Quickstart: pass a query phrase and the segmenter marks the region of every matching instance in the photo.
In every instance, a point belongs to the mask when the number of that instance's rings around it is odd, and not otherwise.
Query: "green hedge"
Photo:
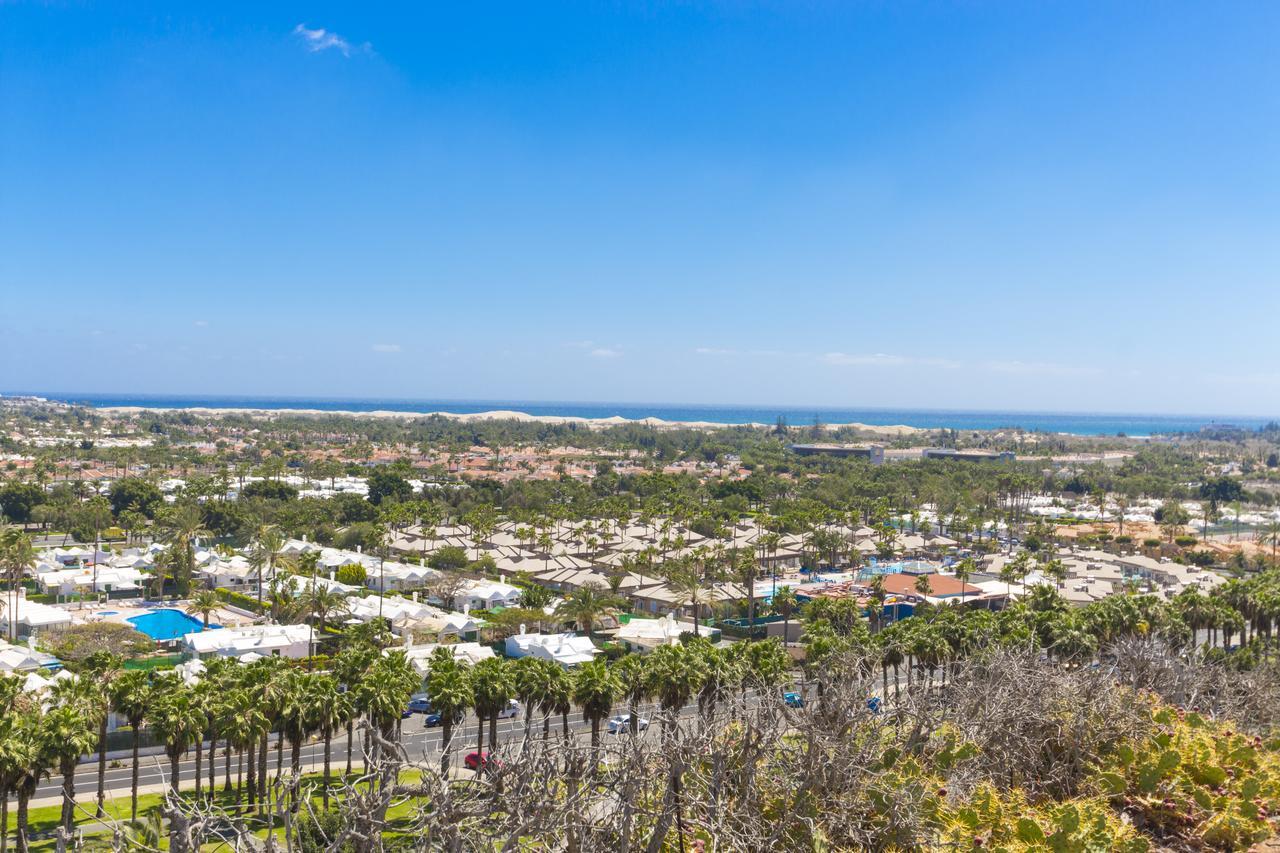
[[[222,601],[262,615],[268,607],[265,601],[260,606],[256,597],[247,595],[243,593],[222,588],[216,588],[215,593]]]

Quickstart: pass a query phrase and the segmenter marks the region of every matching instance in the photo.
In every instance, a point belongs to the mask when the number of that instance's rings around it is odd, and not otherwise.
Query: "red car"
[[[495,757],[491,757],[490,753],[472,752],[465,756],[464,761],[464,765],[468,770],[477,771],[481,769],[497,769],[502,766],[500,760]]]

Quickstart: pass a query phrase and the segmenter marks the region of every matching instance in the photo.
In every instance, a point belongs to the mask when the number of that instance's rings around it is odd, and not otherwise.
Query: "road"
[[[410,758],[439,754],[443,737],[441,728],[423,728],[423,715],[416,715],[403,720],[402,741]],[[169,783],[169,759],[162,753],[141,756],[139,763],[139,788]],[[132,772],[131,758],[115,759],[121,766],[112,768],[110,759],[105,777],[108,797],[121,798],[130,795]],[[91,803],[96,796],[98,765],[95,758],[79,765],[75,778],[76,800],[82,804]],[[476,748],[478,737],[476,717],[469,715],[463,725],[454,728],[453,750],[458,760]],[[525,719],[501,719],[498,724],[499,745],[523,736]],[[62,777],[55,774],[40,784],[32,802],[61,797]],[[331,762],[335,772],[345,770],[346,752],[345,730],[332,740]],[[301,750],[301,766],[320,765],[323,761],[323,741],[310,741]],[[193,748],[179,764],[181,787],[195,787],[195,754]],[[570,730],[579,735],[591,729],[577,712],[570,714]],[[219,786],[223,784],[224,762],[222,744],[218,743],[216,781]],[[268,772],[275,773],[276,748],[274,739],[269,746]],[[657,708],[651,704],[639,706],[641,718],[652,718]],[[541,736],[542,717],[535,712],[533,724],[534,736]],[[561,731],[560,717],[553,716],[551,722],[552,737]],[[206,749],[201,775],[206,785],[208,780],[208,762]],[[354,758],[359,762],[361,734],[357,731]],[[286,742],[284,756],[286,768],[291,760],[289,746]],[[234,783],[238,762],[233,754],[231,769]],[[692,704],[682,710],[682,717],[697,707]]]

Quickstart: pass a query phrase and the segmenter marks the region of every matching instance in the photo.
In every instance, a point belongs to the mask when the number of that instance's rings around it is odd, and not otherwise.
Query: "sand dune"
[[[657,428],[678,429],[718,429],[730,426],[742,426],[765,427],[761,423],[731,424],[703,421],[669,421],[654,417],[631,419],[615,416],[604,418],[589,418],[574,416],[534,415],[518,411],[498,410],[474,413],[426,412],[411,412],[380,410],[364,412],[340,410],[190,407],[157,408],[132,406],[117,406],[98,409],[105,414],[134,415],[149,412],[185,412],[211,417],[235,415],[267,418],[281,416],[335,416],[360,418],[411,419],[437,416],[465,422],[493,420],[506,420],[552,424],[576,423],[591,428],[603,428],[633,423]],[[918,428],[902,425],[885,426],[850,423],[825,425],[828,430],[846,427],[881,435],[898,436],[919,432]]]

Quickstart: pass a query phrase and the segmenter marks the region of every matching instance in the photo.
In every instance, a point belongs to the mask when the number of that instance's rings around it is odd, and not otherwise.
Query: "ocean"
[[[1257,416],[1042,412],[837,407],[694,405],[687,404],[423,399],[132,395],[52,392],[11,392],[97,407],[132,406],[155,408],[209,407],[214,408],[307,409],[338,411],[367,411],[444,412],[463,414],[507,409],[533,415],[639,419],[649,417],[672,421],[703,421],[728,424],[757,422],[772,425],[781,416],[792,426],[812,425],[816,420],[826,424],[861,423],[877,425],[904,425],[928,429],[984,430],[1015,427],[1029,430],[1084,435],[1115,435],[1144,436],[1176,432],[1193,432],[1212,425],[1231,425],[1254,430],[1274,419]]]

